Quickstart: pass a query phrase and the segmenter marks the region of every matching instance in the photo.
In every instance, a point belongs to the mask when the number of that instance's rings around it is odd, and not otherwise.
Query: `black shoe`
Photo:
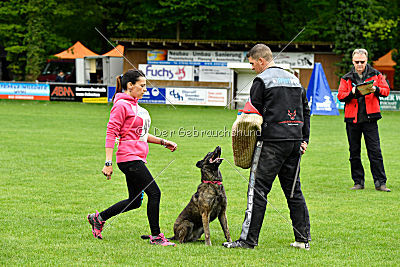
[[[254,249],[254,246],[252,246],[248,244],[243,241],[239,240],[232,242],[227,242],[223,243],[223,246],[227,248],[241,248],[250,249]]]

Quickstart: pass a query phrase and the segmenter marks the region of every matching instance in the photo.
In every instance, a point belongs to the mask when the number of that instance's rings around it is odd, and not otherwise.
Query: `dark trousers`
[[[255,246],[258,244],[258,240],[265,213],[267,202],[267,196],[271,189],[276,176],[278,175],[282,189],[285,195],[290,212],[290,216],[296,241],[301,242],[307,242],[311,240],[310,235],[310,225],[308,209],[303,195],[301,189],[299,177],[295,186],[293,198],[290,198],[292,188],[295,176],[297,164],[300,156],[300,147],[301,141],[264,142],[256,171],[254,185],[254,193],[251,187],[253,182],[250,180],[248,195],[248,208],[246,211],[245,219],[242,228],[242,233],[240,239],[251,245]]]
[[[129,194],[129,198],[121,201],[117,203],[100,213],[101,218],[105,220],[124,212],[141,207],[143,196],[143,190],[148,197],[147,214],[152,236],[156,236],[160,233],[159,220],[159,211],[161,192],[148,169],[143,161],[138,160],[134,161],[118,163],[118,166],[125,175]]]
[[[361,138],[363,134],[368,156],[370,163],[370,169],[374,180],[375,188],[386,184],[387,179],[384,168],[383,159],[380,146],[380,141],[377,121],[372,122],[354,123],[346,123],[346,128],[349,146],[350,156],[351,174],[355,184],[364,185],[365,179],[364,169],[361,160]]]

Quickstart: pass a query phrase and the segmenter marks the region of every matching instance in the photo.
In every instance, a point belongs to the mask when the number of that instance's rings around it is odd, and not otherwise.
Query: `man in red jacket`
[[[364,189],[364,171],[360,156],[361,148],[361,136],[364,135],[365,144],[367,149],[371,172],[373,177],[376,190],[381,191],[390,192],[390,189],[386,187],[387,178],[385,173],[382,155],[380,147],[380,143],[377,120],[381,119],[379,96],[388,97],[390,90],[388,84],[380,72],[373,68],[367,63],[368,57],[368,52],[364,49],[355,49],[352,55],[352,59],[354,66],[350,72],[346,74],[341,78],[338,95],[338,100],[345,103],[345,118],[347,135],[349,144],[351,172],[352,178],[354,181],[354,185],[351,189],[355,190]],[[373,85],[371,89],[360,91],[357,89],[357,85],[373,80]]]

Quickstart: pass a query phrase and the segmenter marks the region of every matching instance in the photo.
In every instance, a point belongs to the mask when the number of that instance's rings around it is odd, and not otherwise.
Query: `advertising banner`
[[[231,78],[231,71],[230,69],[226,67],[208,66],[199,66],[199,81],[202,82],[230,82]]]
[[[168,104],[181,105],[196,105],[217,106],[225,106],[227,102],[227,89],[208,89],[186,88],[166,88],[166,96],[168,99],[166,103]]]
[[[189,61],[162,61],[150,60],[146,63],[154,65],[175,65],[194,66],[227,66],[227,62],[207,62]]]
[[[381,110],[386,110],[399,111],[400,109],[400,92],[392,91],[389,95],[388,97],[380,97],[380,106]],[[344,109],[344,102],[340,102],[337,97],[338,93],[339,92],[335,91],[331,93],[336,103],[337,108],[340,109]]]
[[[302,68],[303,69],[313,69],[314,67],[314,54],[312,53],[303,53],[288,52],[284,53],[281,53],[277,58],[278,53],[273,53],[274,61],[277,64],[289,64],[292,69]]]
[[[167,59],[167,50],[148,50],[147,53],[147,61],[166,61]]]
[[[167,61],[187,61],[210,62],[244,62],[245,56],[242,51],[204,51],[192,50],[194,51],[186,50],[168,50],[168,54]]]
[[[75,84],[67,83],[69,84],[57,83],[50,83],[50,101],[71,101],[91,103],[107,103],[107,86],[105,85]]]
[[[24,83],[4,82],[0,82],[0,99],[9,99],[32,100],[49,100],[50,88],[48,84],[30,83]]]
[[[139,103],[158,104],[166,104],[166,89],[164,88],[159,88],[153,87],[155,88],[149,88],[148,86],[147,91],[143,96],[143,98],[138,101]]]
[[[344,102],[340,102],[337,97],[338,93],[337,91],[334,91],[331,93],[336,105],[337,109],[339,109],[343,110],[344,108]]]
[[[116,87],[114,86],[108,86],[107,94],[108,102],[111,103],[112,101],[112,97],[114,96],[116,89]]]
[[[193,81],[193,66],[170,65],[157,65],[143,64],[139,64],[139,70],[143,71],[147,79],[152,80],[168,80],[189,81]]]
[[[389,96],[385,97],[380,97],[380,104],[381,110],[400,110],[400,92],[396,92],[392,91],[393,92],[390,92]]]

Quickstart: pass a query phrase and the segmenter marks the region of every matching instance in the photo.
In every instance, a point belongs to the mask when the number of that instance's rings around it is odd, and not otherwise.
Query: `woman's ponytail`
[[[118,76],[117,75],[116,82],[116,89],[114,94],[112,98],[112,102],[113,102],[116,94],[122,92],[122,80],[123,74],[122,74]]]

